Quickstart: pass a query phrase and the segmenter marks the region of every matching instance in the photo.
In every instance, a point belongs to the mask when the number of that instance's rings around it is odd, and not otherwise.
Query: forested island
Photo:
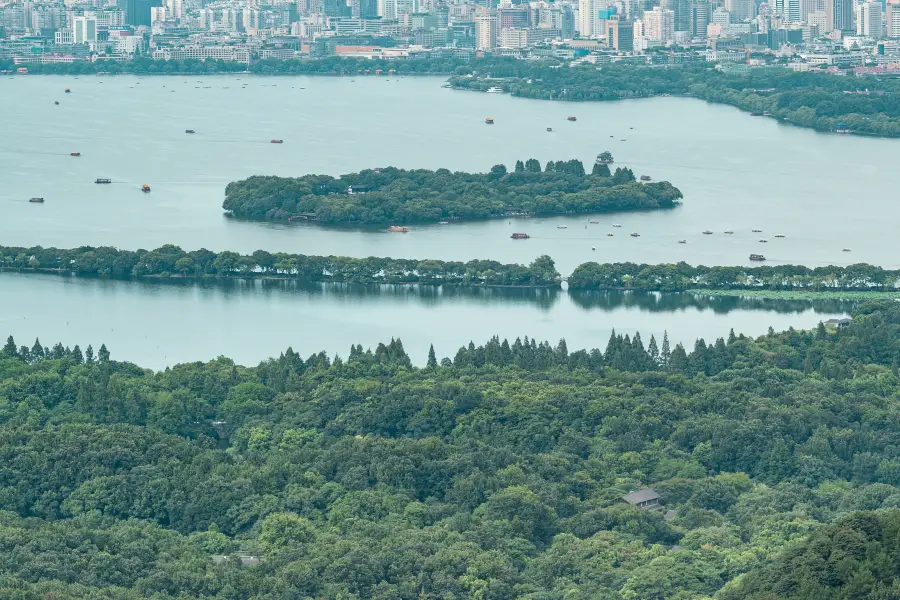
[[[495,218],[513,215],[553,215],[612,211],[668,209],[679,205],[682,193],[669,182],[638,182],[630,168],[616,167],[613,173],[607,164],[594,164],[588,173],[580,160],[549,161],[544,167],[534,158],[518,162],[511,171],[504,165],[495,165],[486,173],[451,172],[447,169],[428,170],[424,169],[408,170],[391,167],[365,170],[340,176],[310,175],[294,178],[271,176],[255,176],[228,184],[222,209],[239,218],[263,220],[311,221],[331,225],[400,224]]]
[[[795,73],[781,66],[754,68],[743,74],[725,73],[709,65],[673,66],[596,65],[588,64],[573,65],[556,59],[522,60],[505,57],[482,57],[466,62],[448,57],[381,60],[330,57],[321,59],[287,60],[261,60],[249,65],[219,61],[154,61],[146,58],[122,62],[109,61],[27,65],[31,73],[68,74],[205,74],[247,72],[255,74],[344,75],[450,75],[452,85],[460,89],[484,90],[498,86],[519,97],[574,101],[599,101],[674,95],[694,97],[712,102],[728,104],[759,115],[767,115],[795,125],[829,131],[886,136],[900,136],[900,81],[889,77],[844,77],[815,72]],[[0,69],[14,69],[12,62],[0,60]]]
[[[772,332],[755,340],[735,334],[690,348],[614,333],[602,349],[569,350],[564,343],[493,339],[440,360],[432,350],[424,368],[414,368],[399,339],[370,350],[355,345],[343,358],[314,354],[305,359],[290,349],[250,369],[223,357],[155,372],[115,360],[104,346],[98,355],[63,346],[19,345],[11,337],[0,351],[0,453],[3,463],[0,507],[0,597],[15,600],[260,599],[457,600],[586,600],[895,598],[900,590],[900,462],[896,415],[900,410],[900,305],[889,302],[863,305],[846,329]],[[638,489],[647,504],[642,509],[630,493]]]
[[[175,245],[166,245],[154,250],[122,250],[111,247],[96,247],[84,246],[73,249],[45,248],[38,246],[32,248],[0,246],[0,269],[30,272],[42,272],[117,279],[160,278],[207,279],[212,278],[235,279],[287,279],[304,282],[370,283],[484,286],[559,287],[560,275],[549,256],[538,257],[527,266],[487,260],[472,260],[465,263],[452,261],[379,258],[358,258],[277,253],[258,250],[248,256],[229,251],[216,253],[205,249],[186,251]]]

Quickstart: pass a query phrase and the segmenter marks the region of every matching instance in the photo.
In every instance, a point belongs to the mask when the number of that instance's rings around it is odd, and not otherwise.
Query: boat
[[[449,83],[444,83],[441,87],[446,89],[447,88],[452,88],[452,85]]]
[[[849,252],[852,250],[849,248],[844,248],[843,247],[842,252]]]
[[[734,233],[734,231],[732,230],[725,230],[724,233],[730,235]]]
[[[526,233],[514,233],[510,236],[511,238],[512,239],[529,239],[530,236]]]
[[[573,116],[568,116],[567,119],[568,121],[572,121],[573,122],[577,120],[577,117]]]
[[[95,181],[96,184],[108,184],[112,183],[111,179],[107,178],[97,178]]]
[[[275,144],[282,144],[283,142],[283,140],[279,139],[274,139],[270,140],[270,143]]]
[[[614,163],[614,159],[610,153],[604,153],[596,155],[598,156],[595,159],[595,164],[602,165],[608,165]],[[604,157],[604,154],[609,157]]]
[[[187,134],[194,134],[195,132],[195,130],[191,129],[186,129],[185,132]]]
[[[640,234],[634,232],[629,235],[632,237],[640,237]]]
[[[752,232],[757,233],[762,232],[762,230],[760,229],[752,229]]]
[[[546,130],[547,132],[551,132],[553,131],[552,127],[547,127]]]
[[[65,93],[71,93],[71,89],[69,88],[65,88]]]
[[[760,262],[766,260],[765,256],[764,256],[760,254],[750,254],[749,259],[749,260],[754,261]]]
[[[31,203],[44,203],[44,198],[42,197],[33,197],[29,199],[30,204]]]
[[[596,249],[593,245],[591,248],[592,251],[595,251]]]
[[[651,179],[651,177],[646,175],[641,175],[640,178],[641,181],[650,181]]]
[[[759,111],[751,111],[750,114],[750,116],[763,116],[763,112]]]
[[[713,233],[713,231],[708,230],[704,230],[702,233],[705,235],[712,235]]]
[[[489,117],[485,119],[485,123],[488,124],[494,124],[494,119]]]
[[[558,227],[557,225],[557,229],[567,229],[567,226],[563,225],[559,225]]]
[[[141,188],[142,192],[147,193],[149,193],[151,190],[150,186],[146,184],[142,184]]]
[[[627,141],[625,138],[621,138],[620,141],[624,142]]]
[[[681,244],[685,244],[688,242],[685,240],[679,240],[678,243]]]
[[[504,91],[502,87],[501,87],[493,86],[495,87],[490,87],[487,91],[487,93],[503,93]]]
[[[785,235],[783,234],[775,234],[774,237],[777,238],[785,238]]]
[[[590,220],[589,223],[592,224],[599,224],[599,221],[595,220]]]
[[[441,221],[440,220],[439,225],[446,225],[450,223],[447,221]]]
[[[620,228],[623,226],[620,224],[613,224],[613,227],[616,228]]]
[[[759,243],[766,243],[769,241],[765,239],[761,239],[760,238]]]
[[[405,233],[410,231],[409,227],[403,226],[397,226],[396,225],[388,227],[387,231],[390,232],[396,232]]]
[[[613,237],[614,235],[615,234],[609,233],[607,233],[607,237]]]
[[[70,156],[75,157],[80,157],[81,155],[81,153],[79,152],[72,152],[71,151]]]
[[[59,105],[59,101],[55,101],[54,103],[55,105]]]

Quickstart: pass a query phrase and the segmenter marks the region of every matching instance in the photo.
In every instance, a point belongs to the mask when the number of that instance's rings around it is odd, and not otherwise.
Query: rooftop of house
[[[635,505],[646,502],[659,499],[659,494],[654,490],[650,488],[644,488],[625,495],[621,498],[630,504]]]

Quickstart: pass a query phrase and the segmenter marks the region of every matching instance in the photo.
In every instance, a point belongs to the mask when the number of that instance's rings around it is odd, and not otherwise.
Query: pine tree
[[[727,343],[730,345],[734,343],[737,339],[737,338],[733,329],[734,328],[731,328],[729,334]]]
[[[514,169],[516,173],[521,173],[525,171],[525,167],[523,162],[521,160],[517,160],[515,165],[515,169]]]
[[[669,340],[667,335],[667,331],[664,331],[664,337],[663,339],[660,357],[661,364],[665,367],[669,365],[671,360],[671,353]]]
[[[827,336],[827,331],[823,322],[819,321],[816,331],[816,337],[819,339],[825,339]]]
[[[647,352],[653,362],[654,366],[658,366],[660,363],[660,357],[659,350],[655,338],[652,334],[649,342]]]
[[[84,361],[84,357],[80,348],[76,343],[72,351],[72,356],[76,363],[77,364],[82,364]]]
[[[557,357],[560,363],[565,363],[568,358],[568,351],[566,342],[564,338],[560,339],[560,340],[556,349]]]
[[[105,344],[101,344],[101,346],[98,352],[98,358],[99,362],[104,363],[109,362],[110,358],[110,354]]]
[[[679,343],[672,352],[669,362],[669,366],[672,371],[683,373],[688,373],[688,358],[683,346]]]
[[[591,174],[597,176],[606,177],[610,177],[611,173],[608,165],[604,164],[598,164],[594,163]]]
[[[9,336],[5,345],[0,353],[0,356],[11,358],[19,357],[19,355],[13,336]]]
[[[433,344],[431,344],[429,349],[427,363],[427,368],[432,369],[437,368],[437,361],[434,349]]]
[[[45,355],[43,346],[41,344],[37,337],[31,351],[32,360],[36,360],[35,361],[43,359]]]
[[[89,345],[86,350],[85,353],[85,360],[86,364],[93,364],[94,362],[94,353],[91,345]]]

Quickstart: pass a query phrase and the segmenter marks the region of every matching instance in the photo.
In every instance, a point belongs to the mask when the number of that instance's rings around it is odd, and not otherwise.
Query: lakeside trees
[[[613,176],[598,173],[586,174],[583,164],[578,160],[550,161],[543,170],[537,159],[530,159],[509,170],[503,165],[496,165],[487,173],[452,172],[446,169],[430,170],[408,170],[389,167],[346,174],[336,178],[325,175],[308,175],[296,178],[257,176],[231,183],[226,187],[223,208],[237,217],[260,220],[312,219],[322,224],[376,224],[495,218],[513,214],[546,215],[611,211],[664,209],[676,207],[682,197],[682,193],[668,182],[638,183],[629,169],[618,169]]]
[[[248,256],[229,251],[216,253],[205,249],[186,251],[175,245],[166,245],[154,250],[120,250],[115,248],[85,246],[73,249],[8,247],[0,246],[0,268],[53,271],[84,276],[98,276],[120,279],[147,277],[172,277],[281,278],[304,282],[379,283],[410,283],[439,285],[559,287],[560,276],[552,259],[542,255],[528,265],[504,264],[490,260],[452,261],[380,258],[358,258],[277,253],[258,250]]]
[[[613,334],[604,349],[577,350],[527,339],[464,346],[453,359],[431,356],[425,369],[414,368],[399,339],[368,351],[357,345],[341,360],[318,353],[304,359],[291,350],[252,369],[225,359],[176,366],[156,373],[107,358],[90,362],[64,347],[22,346],[10,338],[0,351],[0,478],[0,597],[24,600],[101,598],[111,600],[207,598],[216,600],[311,599],[590,599],[811,597],[874,598],[900,576],[895,546],[900,487],[897,431],[900,306],[875,302],[860,309],[847,329],[773,332],[754,340],[737,335],[688,348],[653,339]],[[671,514],[629,506],[620,496],[641,486],[653,486]]]

